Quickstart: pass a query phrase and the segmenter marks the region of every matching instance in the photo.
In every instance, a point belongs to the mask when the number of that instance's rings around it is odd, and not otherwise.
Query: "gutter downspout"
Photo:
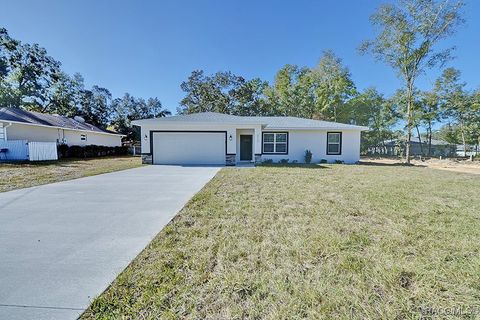
[[[4,141],[5,141],[9,140],[7,138],[7,128],[13,125],[11,124],[13,123],[8,123],[8,125],[3,127],[4,135]]]

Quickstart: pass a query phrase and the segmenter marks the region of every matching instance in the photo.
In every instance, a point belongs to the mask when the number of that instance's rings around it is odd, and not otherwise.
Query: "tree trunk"
[[[405,159],[407,164],[410,164],[410,150],[411,144],[410,142],[412,134],[412,120],[413,108],[412,104],[413,88],[413,84],[409,81],[406,82],[408,83],[407,90],[407,129],[406,146]]]
[[[418,124],[415,125],[418,137],[418,139],[420,146],[420,151],[422,157],[424,155],[423,151],[423,147],[421,138]]]
[[[463,119],[460,123],[461,132],[462,142],[464,149],[464,157],[466,157],[467,156],[466,143],[465,135],[464,130],[464,124]]]
[[[428,147],[428,154],[429,158],[431,156],[432,140],[432,126],[431,122],[429,122],[427,131],[428,133],[428,140],[429,138]]]

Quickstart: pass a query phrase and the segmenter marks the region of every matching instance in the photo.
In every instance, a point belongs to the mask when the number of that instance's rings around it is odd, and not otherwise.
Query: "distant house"
[[[458,144],[460,145],[457,145],[456,152],[457,156],[463,157],[464,156],[476,156],[480,154],[480,150],[478,145],[466,145],[466,153],[462,144]]]
[[[106,146],[113,147],[122,145],[121,139],[123,135],[110,131],[102,129],[87,123],[81,117],[69,118],[64,116],[27,111],[15,108],[6,108],[4,107],[0,109],[0,141],[23,140],[35,142],[54,142],[58,144],[77,145],[79,146],[92,145]]]
[[[430,156],[440,157],[438,156],[448,157],[456,155],[457,146],[441,140],[432,139],[431,144]],[[405,154],[405,140],[401,139],[390,140],[384,141],[384,147],[381,153],[392,156],[400,156]],[[410,141],[410,152],[412,156],[429,156],[429,144],[428,140],[422,140],[422,143],[419,142],[418,138],[412,138]]]

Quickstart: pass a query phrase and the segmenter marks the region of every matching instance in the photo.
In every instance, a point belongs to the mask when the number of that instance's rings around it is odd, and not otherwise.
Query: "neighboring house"
[[[55,142],[59,144],[76,145],[80,146],[91,145],[108,146],[113,147],[122,145],[121,139],[124,135],[102,129],[84,122],[83,118],[77,117],[73,119],[64,116],[27,111],[15,108],[6,108],[4,107],[0,109],[0,141],[23,140],[38,142]]]
[[[291,117],[253,117],[229,115],[217,113],[208,112],[133,121],[133,124],[141,127],[142,145],[142,158],[144,163],[163,164],[206,164],[233,165],[244,162],[253,162],[258,163],[270,159],[276,162],[286,158],[290,161],[304,162],[305,150],[309,150],[313,153],[312,162],[318,162],[322,159],[332,162],[339,160],[349,163],[354,163],[360,160],[360,141],[361,131],[369,130],[366,127],[323,121]]]
[[[460,157],[467,156],[476,156],[480,154],[480,152],[479,145],[466,145],[466,152],[464,151],[464,147],[462,144],[458,144],[456,148],[456,155]]]
[[[448,157],[455,156],[457,146],[441,140],[432,139],[431,143],[430,156],[434,156],[439,157],[439,156]],[[383,148],[380,148],[380,154],[384,154],[392,156],[401,156],[405,154],[405,141],[401,139],[390,140],[384,141],[384,145]],[[422,143],[418,142],[418,138],[412,138],[410,141],[410,154],[413,156],[427,156],[429,152],[429,144],[428,140],[422,140]]]

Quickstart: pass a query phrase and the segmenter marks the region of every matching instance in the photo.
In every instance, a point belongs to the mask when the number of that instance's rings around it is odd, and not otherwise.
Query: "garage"
[[[226,143],[226,133],[222,131],[214,132],[208,131],[182,132],[162,131],[160,132],[152,132],[152,146],[153,164],[160,164],[189,165],[225,165]]]

